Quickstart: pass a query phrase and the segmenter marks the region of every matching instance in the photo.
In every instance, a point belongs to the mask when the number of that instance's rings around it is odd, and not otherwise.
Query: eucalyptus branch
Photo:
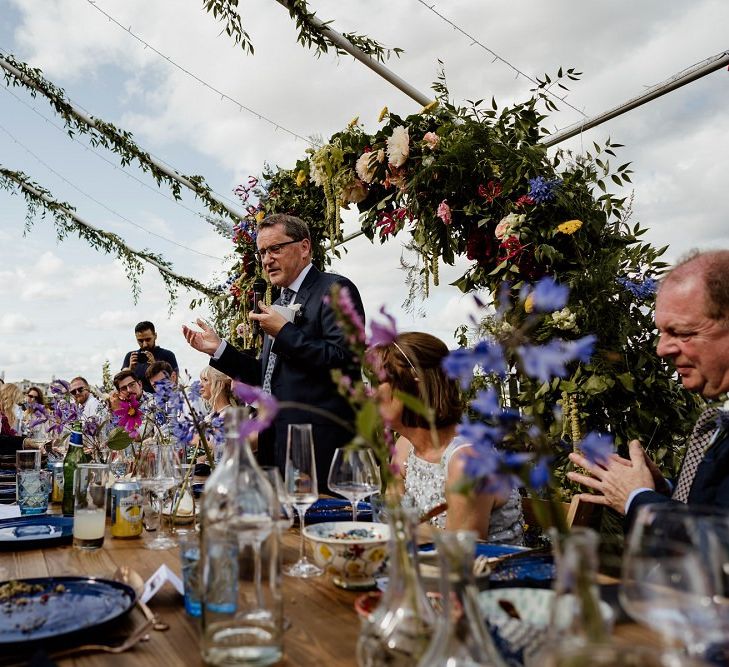
[[[4,71],[4,76],[8,85],[26,87],[33,98],[39,93],[47,98],[52,107],[63,120],[71,137],[76,132],[89,135],[92,146],[101,146],[119,155],[122,166],[136,162],[143,171],[150,173],[160,187],[163,182],[169,187],[174,199],[180,199],[181,186],[188,188],[201,200],[211,213],[229,218],[237,223],[243,219],[240,213],[215,196],[203,177],[198,175],[186,176],[158,161],[145,151],[135,142],[131,133],[115,126],[111,123],[86,114],[71,103],[63,90],[44,78],[41,70],[16,59],[12,56],[0,57],[0,66]]]
[[[176,299],[176,287],[180,286],[200,292],[211,298],[215,298],[218,294],[195,279],[175,273],[172,269],[171,264],[160,255],[148,250],[137,250],[129,246],[120,236],[97,227],[82,219],[75,211],[75,207],[65,202],[60,202],[54,199],[49,191],[31,180],[23,172],[13,171],[0,166],[0,187],[9,191],[19,188],[25,199],[27,208],[26,231],[32,227],[35,217],[39,214],[44,218],[47,212],[53,216],[57,239],[62,242],[70,232],[75,232],[95,249],[115,256],[122,261],[128,278],[131,284],[134,301],[137,302],[140,292],[139,278],[144,271],[143,262],[151,265],[158,269],[167,290],[171,307]]]

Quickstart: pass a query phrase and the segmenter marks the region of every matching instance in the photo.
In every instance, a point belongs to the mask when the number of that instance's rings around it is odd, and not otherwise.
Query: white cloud
[[[32,331],[37,327],[32,320],[25,315],[19,314],[6,313],[0,316],[0,332],[5,333],[20,333]]]

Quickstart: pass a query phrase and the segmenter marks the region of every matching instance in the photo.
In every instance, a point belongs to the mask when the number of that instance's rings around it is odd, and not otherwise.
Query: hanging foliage
[[[17,86],[26,88],[34,98],[39,93],[47,98],[54,110],[62,119],[71,137],[77,132],[88,136],[92,147],[101,146],[119,155],[122,167],[135,162],[143,171],[151,174],[158,186],[165,184],[175,199],[181,199],[181,189],[183,185],[193,191],[211,213],[238,222],[239,215],[217,199],[203,177],[198,175],[187,176],[176,172],[172,175],[158,165],[154,159],[135,142],[131,133],[99,118],[87,116],[76,109],[67,98],[64,91],[45,78],[40,70],[10,56],[0,56],[0,65],[3,69],[6,82],[10,86]]]
[[[24,173],[10,170],[0,166],[0,188],[14,193],[19,190],[24,196],[27,208],[26,223],[26,231],[30,229],[38,216],[44,218],[49,213],[53,218],[57,237],[60,242],[74,232],[94,249],[114,255],[121,260],[130,283],[135,304],[140,294],[139,280],[144,270],[143,262],[157,268],[168,292],[171,310],[175,302],[178,287],[195,290],[213,299],[217,296],[216,292],[194,279],[180,275],[172,271],[172,265],[160,255],[148,250],[136,250],[127,245],[119,235],[94,227],[76,215],[74,207],[67,203],[56,201],[48,190],[30,180]]]
[[[337,55],[347,54],[329,36],[327,27],[331,25],[331,21],[320,21],[314,12],[310,12],[307,0],[279,0],[294,21],[298,32],[297,41],[307,48],[314,48],[317,57],[332,50]],[[253,54],[254,48],[247,31],[244,29],[238,9],[238,0],[204,0],[203,5],[206,11],[213,14],[215,19],[225,23],[225,31],[243,50]],[[367,36],[346,32],[341,35],[363,52],[378,61],[383,62],[392,55],[398,56],[404,51],[399,48],[387,48]]]

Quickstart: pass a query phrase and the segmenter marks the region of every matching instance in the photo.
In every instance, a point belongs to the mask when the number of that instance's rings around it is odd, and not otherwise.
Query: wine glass
[[[629,540],[637,543],[648,538],[679,542],[689,547],[699,560],[700,568],[707,577],[711,596],[706,609],[714,614],[702,626],[696,629],[697,636],[688,650],[693,656],[703,656],[707,651],[726,650],[729,625],[729,510],[717,507],[708,507],[669,503],[659,503],[641,508],[631,529]]]
[[[623,607],[634,620],[648,626],[662,636],[667,646],[674,646],[679,639],[691,655],[697,655],[705,651],[707,635],[716,633],[718,616],[712,604],[712,585],[702,565],[702,557],[691,545],[644,533],[630,535],[624,555],[619,597]]]
[[[354,448],[337,448],[333,457],[328,476],[328,485],[331,490],[347,498],[352,504],[353,523],[357,521],[357,503],[366,497],[380,491],[381,481],[379,469],[371,449],[362,447]]]
[[[170,445],[155,442],[143,446],[137,469],[137,477],[141,487],[150,493],[154,502],[153,511],[159,515],[159,530],[153,540],[145,542],[144,547],[148,549],[157,550],[169,549],[176,546],[175,541],[167,534],[162,517],[162,511],[166,494],[180,483],[179,469],[180,463],[174,448]]]
[[[299,560],[285,569],[285,574],[296,577],[305,578],[323,575],[323,570],[307,559],[304,553],[304,536],[303,531],[305,514],[308,509],[318,498],[317,476],[311,424],[289,424],[288,434],[284,487],[286,500],[296,508],[300,521],[300,539]]]
[[[276,520],[278,526],[281,531],[288,530],[293,525],[294,513],[293,506],[289,503],[284,490],[284,483],[281,476],[280,470],[275,466],[262,466],[263,471],[271,485],[278,503],[278,516]]]

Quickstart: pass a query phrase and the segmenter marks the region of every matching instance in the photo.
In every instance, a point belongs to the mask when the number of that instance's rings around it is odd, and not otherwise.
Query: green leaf
[[[116,451],[120,451],[125,449],[133,442],[128,432],[121,427],[116,427],[111,431],[107,440],[107,445],[109,449]]]

